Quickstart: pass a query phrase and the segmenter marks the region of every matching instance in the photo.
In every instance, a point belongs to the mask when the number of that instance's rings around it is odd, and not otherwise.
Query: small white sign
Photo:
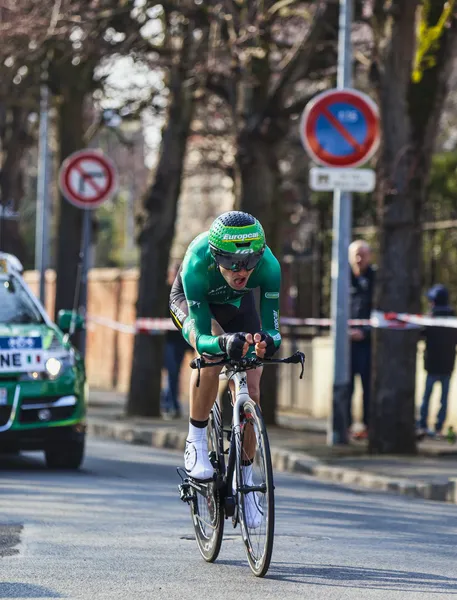
[[[0,373],[28,372],[29,371],[44,371],[43,354],[42,350],[33,349],[26,351],[15,350],[9,351],[4,349],[0,349]]]
[[[326,168],[312,167],[310,171],[309,183],[312,190],[317,191],[331,191],[335,190],[359,192],[364,193],[372,192],[375,188],[376,178],[374,170],[370,169],[338,168]]]

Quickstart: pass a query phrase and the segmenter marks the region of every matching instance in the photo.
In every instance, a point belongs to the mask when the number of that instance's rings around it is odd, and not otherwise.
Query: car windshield
[[[23,286],[19,278],[14,276],[8,277],[4,276],[0,278],[0,324],[39,324],[44,322],[43,318],[33,301],[28,292]]]

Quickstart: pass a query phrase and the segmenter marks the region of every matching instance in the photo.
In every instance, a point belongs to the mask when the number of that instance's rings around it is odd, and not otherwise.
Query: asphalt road
[[[65,598],[141,600],[199,598],[221,599],[234,598],[300,600],[440,599],[457,595],[457,507],[453,506],[361,491],[325,484],[304,476],[281,474],[276,477],[277,507],[277,525],[272,564],[266,578],[260,581],[250,573],[239,534],[228,521],[219,561],[211,566],[200,558],[192,533],[188,507],[179,500],[177,492],[178,477],[174,468],[181,463],[181,454],[112,442],[91,441],[83,471],[76,473],[45,470],[41,455],[0,459],[0,598]]]

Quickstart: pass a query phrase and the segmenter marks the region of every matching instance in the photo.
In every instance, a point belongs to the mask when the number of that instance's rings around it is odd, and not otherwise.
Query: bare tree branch
[[[304,109],[308,103],[316,94],[311,94],[304,97],[302,97],[283,107],[281,111],[281,116],[290,116],[300,114]]]
[[[285,88],[291,80],[299,65],[301,71],[307,70],[313,54],[313,49],[325,25],[326,12],[328,3],[324,0],[320,0],[314,16],[312,25],[308,32],[302,37],[291,52],[288,58],[288,62],[283,67],[280,75],[275,85],[271,91],[264,112],[265,115],[269,114],[279,102],[282,94]]]

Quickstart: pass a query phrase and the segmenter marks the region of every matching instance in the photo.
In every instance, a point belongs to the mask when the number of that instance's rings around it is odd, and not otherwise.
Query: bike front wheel
[[[203,558],[208,562],[214,562],[220,551],[224,527],[224,517],[219,486],[221,475],[221,470],[224,464],[222,450],[222,427],[219,408],[216,403],[210,414],[208,425],[208,448],[210,460],[215,468],[216,477],[215,481],[194,485],[194,497],[191,503],[191,515],[198,547]]]
[[[260,409],[252,400],[248,400],[243,405],[239,443],[237,445],[237,490],[241,530],[250,567],[254,574],[259,577],[263,577],[267,573],[270,563],[273,549],[275,516],[274,511],[274,492],[273,473],[269,443],[265,425]]]

